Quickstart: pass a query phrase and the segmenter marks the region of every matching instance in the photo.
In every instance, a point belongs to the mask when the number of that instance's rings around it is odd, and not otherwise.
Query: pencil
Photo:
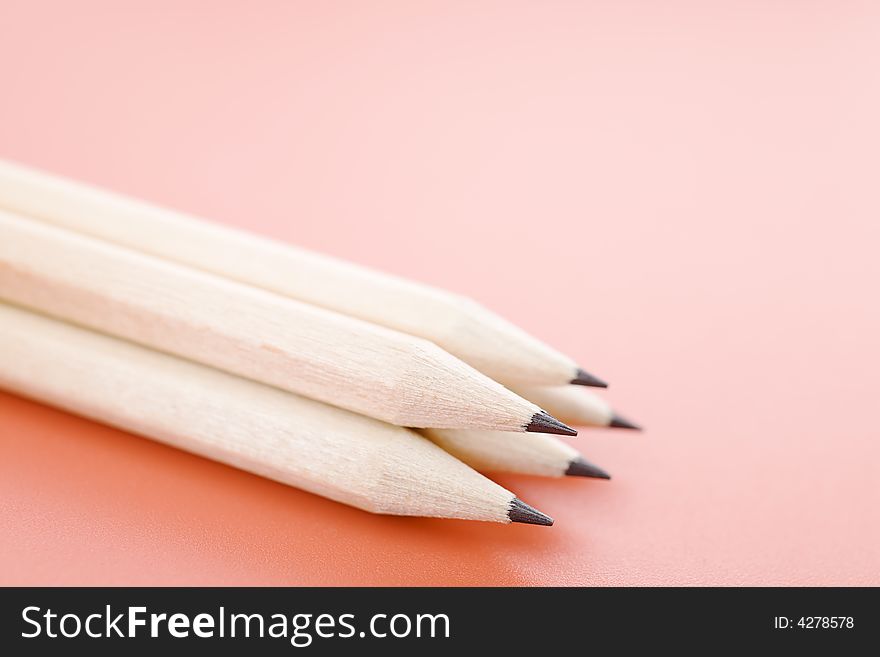
[[[610,475],[600,468],[586,460],[575,448],[549,435],[536,433],[513,437],[508,432],[468,430],[454,430],[426,429],[421,432],[436,444],[479,472],[501,472],[551,477],[576,476],[610,479]]]
[[[62,409],[373,513],[551,525],[552,520],[411,430],[396,427],[130,343],[8,305],[0,304],[0,388]]]
[[[304,302],[427,339],[503,384],[558,385],[571,383],[603,387],[607,384],[582,369],[570,358],[466,297],[222,226],[8,162],[0,161],[0,207],[87,235],[293,298]],[[544,300],[526,297],[521,300],[525,312],[546,312]]]
[[[0,298],[101,331],[400,426],[557,432],[572,435],[575,431],[428,341],[336,313],[5,212],[0,212]]]
[[[587,391],[564,386],[556,387],[515,387],[511,389],[517,394],[531,401],[562,422],[576,426],[586,426],[605,427],[641,430],[640,426],[628,420],[614,411],[606,401],[598,396]]]

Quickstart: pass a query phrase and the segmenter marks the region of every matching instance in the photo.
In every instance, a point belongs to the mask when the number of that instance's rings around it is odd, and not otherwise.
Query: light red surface
[[[612,482],[501,477],[500,482],[557,519],[553,529],[374,516],[20,399],[0,393],[0,584],[880,584],[878,373],[880,369],[880,195],[880,9],[871,2],[511,2],[449,3],[41,2],[0,3],[0,155],[471,295],[572,355],[613,384],[608,395],[619,409],[650,428],[644,435],[586,430],[575,440],[587,456],[614,473]]]

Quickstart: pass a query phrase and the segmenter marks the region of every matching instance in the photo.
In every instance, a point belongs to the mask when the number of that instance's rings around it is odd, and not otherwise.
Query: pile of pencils
[[[550,476],[609,477],[567,444],[548,434],[576,435],[569,424],[637,429],[615,413],[601,398],[569,385],[606,386],[570,359],[469,299],[5,162],[0,162],[0,388],[371,512],[550,525],[552,520],[479,472],[508,472]]]

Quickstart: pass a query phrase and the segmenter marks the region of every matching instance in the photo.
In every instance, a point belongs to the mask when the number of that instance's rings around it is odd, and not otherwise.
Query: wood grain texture
[[[6,390],[349,505],[377,513],[509,522],[507,513],[514,495],[479,474],[413,431],[383,423],[229,374],[5,304],[0,304],[0,387]]]
[[[321,309],[284,297],[5,212],[0,212],[0,297],[79,324],[401,426],[453,428],[470,427],[523,431],[540,409],[426,340]]]
[[[448,430],[428,429],[421,431],[424,435],[448,452],[478,471],[485,472],[501,472],[552,477],[563,477],[572,462],[581,456],[576,449],[550,435],[537,433],[514,435],[509,432],[468,430]]]
[[[614,415],[612,408],[604,399],[580,387],[566,386],[532,387],[514,386],[512,390],[523,397],[533,402],[564,423],[579,426],[597,426],[608,427]]]
[[[31,216],[39,220],[322,307],[430,340],[494,379],[506,384],[527,383],[535,385],[568,384],[579,370],[576,362],[470,299],[455,294],[212,223],[146,203],[0,160],[0,207]]]

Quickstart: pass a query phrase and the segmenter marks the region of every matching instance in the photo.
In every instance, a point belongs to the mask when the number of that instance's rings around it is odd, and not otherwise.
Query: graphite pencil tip
[[[565,473],[568,476],[578,476],[605,479],[611,479],[610,475],[602,469],[595,465],[587,461],[582,457],[577,457],[571,461],[568,468]]]
[[[552,518],[523,502],[519,498],[514,498],[509,505],[508,516],[511,522],[548,526],[552,526],[554,522]]]
[[[565,424],[557,420],[542,410],[533,415],[530,422],[525,428],[526,432],[531,432],[573,436],[577,436],[577,431]]]
[[[571,384],[588,386],[592,387],[607,388],[608,384],[604,381],[594,376],[582,369],[578,368],[576,375],[570,382]]]
[[[627,420],[619,415],[615,413],[612,417],[611,421],[608,426],[610,427],[617,428],[630,429],[640,431],[642,430],[642,427],[631,422]]]

